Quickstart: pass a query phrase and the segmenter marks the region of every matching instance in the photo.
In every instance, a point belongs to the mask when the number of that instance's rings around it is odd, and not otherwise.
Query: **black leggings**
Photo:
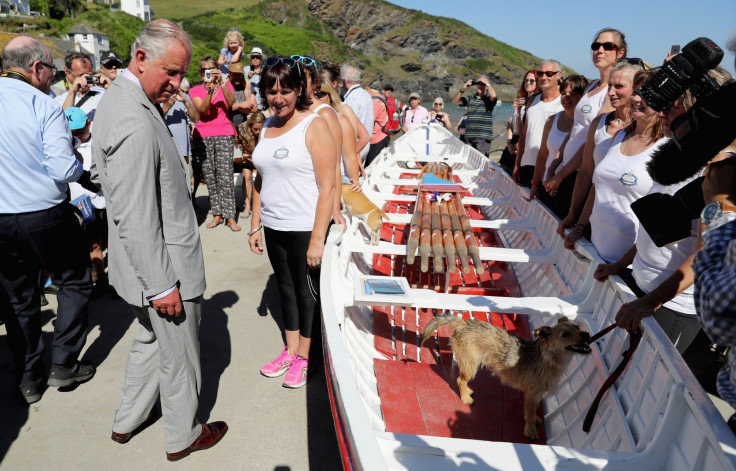
[[[319,306],[315,298],[318,294],[320,270],[309,268],[306,261],[306,256],[311,236],[311,231],[279,231],[264,227],[264,232],[267,244],[267,252],[278,284],[285,327],[287,331],[299,331],[304,338],[311,338],[313,325],[319,311]]]

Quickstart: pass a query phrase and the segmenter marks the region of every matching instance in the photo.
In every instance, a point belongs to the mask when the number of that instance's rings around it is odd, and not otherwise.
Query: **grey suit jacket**
[[[132,305],[148,306],[146,297],[155,296],[178,284],[182,299],[189,300],[202,295],[205,289],[204,263],[197,221],[191,202],[186,175],[186,163],[181,157],[166,125],[156,106],[150,102],[141,87],[124,77],[119,77],[111,85],[99,103],[93,130],[93,157],[106,199],[109,231],[108,260],[110,282],[122,298]]]

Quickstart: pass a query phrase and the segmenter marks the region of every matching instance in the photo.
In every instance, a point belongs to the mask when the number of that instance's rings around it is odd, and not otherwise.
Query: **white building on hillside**
[[[149,4],[149,0],[121,0],[120,3],[121,6],[120,9],[125,12],[129,14],[137,17],[141,19],[146,22],[150,22],[153,16],[153,12]]]
[[[93,70],[99,70],[99,58],[102,51],[110,50],[109,39],[107,34],[83,24],[80,24],[75,26],[66,33],[67,39],[73,42],[77,46],[79,46],[79,51],[91,54],[90,58],[93,63]]]

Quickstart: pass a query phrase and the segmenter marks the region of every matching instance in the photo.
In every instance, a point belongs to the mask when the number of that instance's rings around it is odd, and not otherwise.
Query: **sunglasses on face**
[[[202,67],[201,69],[200,67],[200,72],[202,72],[202,73],[208,70],[220,70],[216,67],[212,67],[206,68],[207,67]]]
[[[611,42],[605,42],[601,43],[596,41],[591,44],[591,49],[592,51],[596,51],[601,47],[603,47],[604,51],[609,51],[618,50],[618,46],[615,43]]]
[[[531,84],[536,83],[536,80],[534,79],[526,79],[523,81],[527,84]]]
[[[296,55],[292,55],[291,58],[300,62],[304,65],[307,66],[314,66],[316,70],[318,70],[318,66],[316,60],[313,58],[309,56]]]
[[[541,78],[542,77],[546,75],[546,77],[552,77],[560,72],[556,71],[537,71],[537,76]]]
[[[315,91],[315,95],[319,100],[327,95],[327,92],[321,91],[317,91],[316,93]]]

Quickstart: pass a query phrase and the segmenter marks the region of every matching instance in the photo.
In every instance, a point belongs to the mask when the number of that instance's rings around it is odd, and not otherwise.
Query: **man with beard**
[[[252,91],[252,87],[251,82],[245,79],[245,75],[244,68],[241,62],[234,62],[230,64],[228,71],[228,77],[235,92],[235,100],[232,107],[232,120],[233,124],[236,128],[247,120],[248,115],[253,112],[259,109]]]

